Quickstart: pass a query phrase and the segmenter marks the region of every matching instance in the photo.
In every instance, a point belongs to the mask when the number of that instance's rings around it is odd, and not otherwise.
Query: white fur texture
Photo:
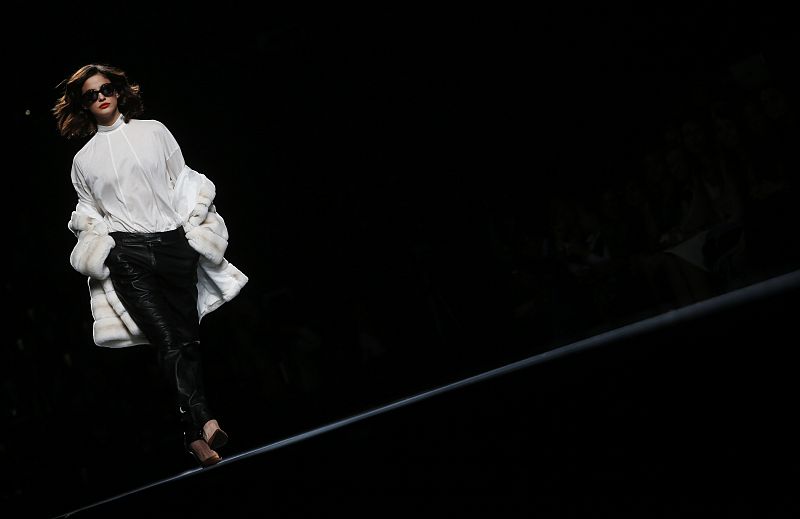
[[[236,296],[249,278],[224,258],[228,243],[228,232],[224,221],[212,204],[215,194],[214,184],[204,176],[187,168],[181,186],[186,186],[178,194],[193,198],[195,203],[187,205],[195,208],[187,214],[183,227],[189,243],[201,256],[198,266],[197,286],[198,292],[197,308],[198,320]],[[67,228],[75,234],[78,240],[70,256],[70,263],[75,270],[88,277],[93,325],[93,338],[96,345],[115,348],[149,343],[115,293],[105,261],[115,243],[98,213],[96,218],[82,212],[73,212]]]
[[[211,206],[208,211],[204,222],[198,226],[194,226],[184,225],[187,239],[190,245],[213,264],[217,265],[222,262],[228,243],[228,235],[227,228],[221,216],[216,211],[214,206]]]
[[[79,238],[70,256],[70,263],[75,270],[91,278],[100,280],[108,278],[109,270],[105,264],[105,260],[109,252],[115,245],[113,238],[108,235],[107,227],[103,222],[73,211],[68,227]]]

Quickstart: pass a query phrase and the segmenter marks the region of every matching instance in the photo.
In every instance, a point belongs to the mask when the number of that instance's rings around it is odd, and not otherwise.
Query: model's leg
[[[200,436],[207,439],[213,448],[222,447],[227,440],[227,435],[219,429],[219,425],[213,418],[206,399],[203,380],[202,355],[199,333],[199,320],[197,308],[197,269],[199,254],[189,244],[183,232],[173,235],[158,246],[156,258],[158,268],[156,273],[165,299],[175,318],[175,329],[182,339],[177,350],[167,349],[167,364],[174,364],[180,387],[185,387],[187,391],[181,391],[183,398],[180,411],[186,411],[183,416],[191,419],[193,439]]]
[[[122,243],[118,240],[117,246],[112,250],[106,262],[111,272],[111,279],[118,296],[134,320],[151,343],[157,349],[159,365],[166,380],[173,388],[176,396],[176,411],[182,422],[187,446],[202,437],[202,426],[210,415],[207,411],[203,394],[198,351],[196,306],[194,306],[194,326],[177,312],[162,283],[160,269],[168,263],[158,261],[161,244],[148,242],[136,243]],[[196,258],[186,256],[183,262],[184,270],[196,264]],[[215,452],[205,453],[212,459],[219,459]],[[177,264],[169,268],[180,268]]]

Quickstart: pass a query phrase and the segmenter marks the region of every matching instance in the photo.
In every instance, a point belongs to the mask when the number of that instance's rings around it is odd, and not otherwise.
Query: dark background
[[[796,34],[786,13],[753,6],[719,9],[699,4],[692,8],[593,9],[537,8],[527,12],[318,12],[291,17],[235,11],[186,17],[126,15],[91,29],[61,26],[3,40],[12,51],[4,71],[6,171],[3,182],[11,225],[6,229],[2,365],[3,433],[0,437],[4,499],[55,514],[191,467],[151,352],[144,347],[112,351],[93,346],[87,282],[68,265],[74,238],[65,227],[76,201],[69,177],[71,158],[84,143],[60,138],[51,113],[59,82],[88,62],[106,62],[124,69],[142,88],[147,117],[166,123],[181,145],[187,164],[216,182],[216,206],[231,232],[226,258],[251,278],[238,297],[203,319],[208,395],[232,437],[231,452],[243,451],[346,415],[795,269],[798,265],[796,197]],[[689,120],[702,120],[714,163],[742,172],[740,196],[746,206],[746,246],[727,267],[704,275],[702,289],[673,271],[681,286],[661,270],[642,270],[643,259],[661,258],[664,249],[644,231],[628,187],[644,185],[647,156],[668,169],[669,152],[686,144]],[[563,200],[578,213],[598,216],[613,248],[600,267],[583,257],[558,254]],[[733,159],[713,144],[717,120],[723,116],[737,127],[741,137]],[[656,203],[675,209],[658,188],[645,189]],[[616,200],[616,212],[604,212],[606,199]],[[577,224],[578,242],[589,232]]]

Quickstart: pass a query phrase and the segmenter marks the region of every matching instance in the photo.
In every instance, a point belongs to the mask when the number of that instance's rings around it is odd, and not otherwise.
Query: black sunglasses
[[[116,88],[111,82],[104,84],[97,90],[91,89],[87,91],[81,95],[81,100],[85,106],[89,106],[95,102],[98,97],[98,93],[102,93],[106,97],[112,96],[116,92]]]

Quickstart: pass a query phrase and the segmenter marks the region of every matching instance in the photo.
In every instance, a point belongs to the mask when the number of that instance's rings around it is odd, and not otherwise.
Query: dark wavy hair
[[[119,93],[118,108],[127,122],[143,113],[144,109],[140,94],[140,85],[128,81],[127,74],[121,69],[105,64],[88,64],[80,68],[58,86],[65,85],[63,94],[57,101],[52,110],[56,120],[59,133],[68,139],[72,138],[89,136],[95,133],[97,129],[97,124],[93,115],[81,102],[81,89],[87,79],[99,73],[109,79]]]

